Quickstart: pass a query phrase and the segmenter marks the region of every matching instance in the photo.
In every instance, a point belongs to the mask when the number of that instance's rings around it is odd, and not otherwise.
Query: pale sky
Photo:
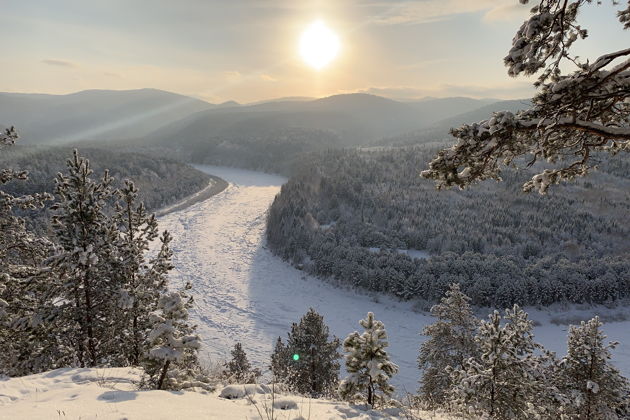
[[[318,97],[347,92],[366,92],[399,99],[410,99],[428,96],[459,96],[505,98],[524,98],[532,95],[531,80],[509,78],[501,61],[510,48],[512,38],[532,5],[522,6],[518,0],[0,0],[0,73],[0,91],[62,94],[88,89],[120,89],[157,88],[200,98],[215,103],[233,99],[242,103],[288,96],[309,96]],[[586,6],[581,21],[592,35],[577,48],[581,56],[592,58],[616,48],[627,48],[630,32],[622,30],[608,1],[604,6]],[[341,45],[337,58],[319,72],[305,65],[298,52],[299,35],[318,18],[338,35]]]

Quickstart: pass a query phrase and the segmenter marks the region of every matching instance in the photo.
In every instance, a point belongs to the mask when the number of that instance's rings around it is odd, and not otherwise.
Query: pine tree
[[[146,346],[147,334],[150,327],[149,315],[156,309],[160,293],[164,292],[167,282],[167,273],[172,267],[170,260],[172,254],[169,248],[171,237],[166,231],[160,239],[162,247],[156,257],[147,262],[145,256],[149,248],[150,243],[158,237],[158,226],[154,215],[146,212],[143,203],[138,203],[138,191],[132,181],[125,180],[125,186],[118,191],[120,199],[116,204],[116,211],[113,218],[118,230],[118,237],[115,244],[118,257],[115,272],[115,279],[117,290],[117,303],[118,309],[115,328],[117,332],[114,345],[119,349],[120,364],[138,365]]]
[[[340,396],[345,399],[354,399],[356,395],[365,393],[367,402],[370,406],[374,406],[377,398],[376,391],[380,391],[385,396],[390,396],[394,391],[394,387],[387,382],[398,372],[398,366],[391,362],[385,349],[388,347],[387,334],[383,323],[374,319],[374,313],[368,312],[366,319],[360,320],[360,325],[366,330],[361,334],[355,331],[348,336],[343,343],[344,351],[348,353],[345,358],[346,366],[349,376],[340,383],[339,390]]]
[[[420,394],[425,402],[432,406],[441,405],[451,385],[448,369],[461,369],[469,358],[478,356],[479,350],[478,345],[475,341],[475,334],[480,322],[473,314],[469,304],[470,298],[460,291],[459,284],[453,282],[439,304],[435,305],[431,308],[431,314],[437,318],[436,322],[423,328],[423,335],[430,337],[421,345],[418,360],[419,368],[425,370],[421,379]]]
[[[200,346],[199,337],[194,334],[195,326],[191,326],[188,322],[188,310],[193,301],[180,292],[166,292],[160,296],[157,311],[151,314],[152,328],[148,337],[149,344],[151,348],[142,362],[150,387],[156,389],[180,389],[186,386],[185,382],[195,377],[198,366],[197,351]]]
[[[59,278],[54,294],[63,304],[56,308],[58,320],[56,333],[68,340],[79,365],[89,367],[107,363],[106,352],[100,347],[110,341],[115,333],[111,327],[110,317],[116,312],[111,297],[116,294],[115,276],[112,270],[116,256],[115,244],[117,237],[117,232],[106,212],[105,206],[112,203],[115,197],[111,186],[112,180],[107,171],[98,182],[94,181],[88,160],[79,156],[75,149],[72,159],[67,162],[68,175],[57,174],[55,191],[56,201],[52,207],[53,211],[52,224],[56,239],[61,249],[51,260],[51,267]]]
[[[274,377],[274,381],[285,382],[288,374],[289,360],[292,356],[282,341],[281,337],[278,337],[274,350],[271,357],[271,362],[270,366],[272,373]]]
[[[323,323],[323,317],[312,308],[303,316],[299,323],[293,323],[287,342],[286,351],[293,358],[289,362],[286,377],[284,381],[292,391],[316,397],[333,395],[337,387],[340,364],[338,360],[340,356],[338,349],[340,345],[339,339],[334,337],[329,341],[329,328]]]
[[[60,347],[45,329],[41,310],[51,302],[45,292],[49,279],[47,273],[42,271],[43,261],[52,250],[53,246],[47,239],[38,237],[27,230],[23,219],[14,214],[14,209],[29,210],[43,207],[45,201],[51,198],[48,194],[37,194],[17,197],[0,190],[0,350],[0,375],[20,376],[57,367],[58,356],[54,350]],[[26,172],[3,168],[0,172],[0,186],[13,181],[23,181],[29,179]],[[0,133],[0,152],[4,147],[13,145],[18,138],[16,130],[12,127]]]
[[[230,382],[241,384],[255,383],[257,379],[262,375],[259,369],[252,369],[251,365],[247,358],[246,354],[242,347],[241,343],[236,343],[233,350],[231,351],[232,359],[224,365],[226,368],[223,374],[228,380]]]
[[[578,326],[571,326],[569,330],[567,356],[562,359],[558,377],[559,387],[567,397],[563,411],[568,418],[579,420],[602,420],[626,418],[618,414],[630,404],[630,388],[628,382],[610,362],[611,354],[617,343],[604,344],[605,336],[601,330],[602,324],[597,316],[587,322],[583,322]]]
[[[464,364],[464,368],[452,372],[453,387],[449,397],[454,406],[460,410],[469,414],[484,415],[497,419],[531,419],[531,403],[535,398],[540,386],[532,372],[533,367],[533,353],[539,346],[533,342],[532,323],[527,318],[527,314],[515,304],[512,310],[508,309],[505,316],[506,324],[501,327],[501,317],[496,310],[490,315],[489,320],[481,322],[476,339],[480,349],[479,358],[472,358]]]

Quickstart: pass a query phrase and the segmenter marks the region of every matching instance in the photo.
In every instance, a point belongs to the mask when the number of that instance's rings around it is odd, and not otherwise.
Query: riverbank
[[[203,201],[223,191],[228,187],[229,183],[223,179],[213,175],[209,175],[211,179],[206,187],[176,203],[158,210],[155,213],[156,217],[160,217],[176,211],[180,211],[185,209],[190,206]]]

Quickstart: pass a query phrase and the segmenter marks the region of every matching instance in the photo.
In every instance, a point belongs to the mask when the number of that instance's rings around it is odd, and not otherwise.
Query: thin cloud
[[[528,18],[529,12],[529,8],[524,6],[520,4],[513,4],[509,5],[505,5],[493,8],[486,13],[483,18],[485,22],[504,21],[511,21],[524,20]]]
[[[223,74],[225,78],[229,81],[234,81],[238,80],[242,78],[242,74],[238,71],[234,70],[229,70],[231,71],[224,71]]]
[[[496,21],[513,20],[517,17],[525,17],[529,7],[519,4],[514,4],[514,0],[421,0],[410,2],[403,2],[392,7],[390,2],[387,9],[372,17],[371,22],[382,25],[413,24],[427,23],[451,19],[457,15],[484,12],[483,21]],[[385,6],[386,3],[374,3],[370,6]]]
[[[42,63],[53,66],[61,67],[74,68],[78,67],[76,64],[69,61],[54,59],[45,59],[41,61],[43,62]]]
[[[269,82],[275,82],[278,80],[272,76],[268,74],[261,74],[260,77],[261,80]]]
[[[401,70],[418,70],[432,67],[433,66],[446,63],[453,61],[453,59],[439,58],[435,59],[429,59],[420,61],[415,63],[407,64],[403,65],[398,68]]]

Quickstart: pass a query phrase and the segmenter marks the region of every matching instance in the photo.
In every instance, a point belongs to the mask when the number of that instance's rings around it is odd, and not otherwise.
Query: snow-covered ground
[[[222,420],[237,419],[243,420],[272,418],[264,411],[274,406],[273,418],[285,420],[328,419],[378,420],[401,418],[398,410],[390,409],[384,412],[371,410],[366,411],[364,407],[349,405],[345,403],[274,394],[273,399],[267,387],[247,386],[248,397],[242,398],[244,392],[239,392],[238,385],[225,389],[219,388],[213,392],[197,392],[139,391],[136,384],[140,377],[139,370],[123,368],[95,369],[78,369],[59,369],[45,373],[18,378],[0,380],[0,418],[10,420],[165,420],[188,419]],[[446,416],[430,413],[422,413],[423,419],[448,420]],[[219,398],[227,394],[242,396],[236,399]]]
[[[201,170],[224,179],[230,184],[223,192],[183,210],[166,215],[160,219],[160,228],[170,230],[175,238],[173,244],[175,269],[172,276],[176,286],[190,280],[195,301],[193,316],[197,322],[204,345],[201,355],[214,362],[227,358],[235,342],[240,341],[255,365],[266,369],[277,336],[285,338],[292,322],[296,322],[311,306],[323,315],[333,334],[343,339],[349,333],[359,328],[358,321],[371,311],[384,322],[389,335],[391,357],[400,367],[400,372],[393,381],[400,391],[416,391],[419,373],[416,364],[417,352],[422,339],[419,333],[425,324],[432,322],[432,317],[412,311],[413,304],[384,297],[377,298],[334,287],[292,267],[273,255],[263,244],[266,210],[286,179],[278,176],[223,167],[197,166]],[[594,309],[568,310],[564,313],[528,308],[532,318],[540,324],[535,331],[537,341],[563,355],[567,326],[551,323],[552,318],[587,319]],[[615,353],[615,361],[626,376],[630,375],[630,320],[607,323],[605,329],[610,339],[623,342]],[[617,320],[629,315],[628,309],[604,310],[597,310],[609,317],[618,312]]]

